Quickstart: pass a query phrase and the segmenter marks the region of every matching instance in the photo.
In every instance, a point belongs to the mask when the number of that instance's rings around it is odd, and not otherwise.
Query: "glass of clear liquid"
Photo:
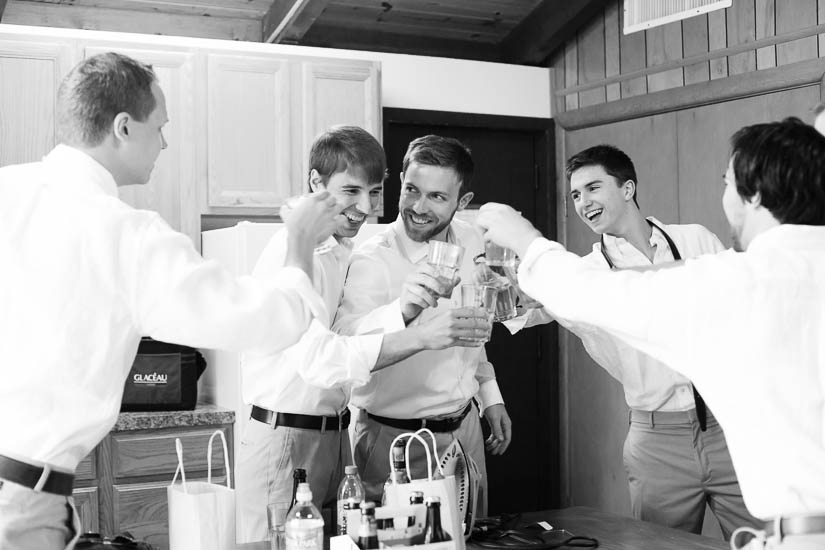
[[[464,248],[460,246],[442,241],[429,240],[428,263],[436,272],[436,279],[443,285],[452,289],[454,282],[462,261],[464,253]]]
[[[461,287],[461,307],[467,307],[482,308],[487,311],[491,319],[493,318],[497,307],[497,300],[498,290],[495,286],[480,284],[463,284]],[[467,340],[478,342],[485,342],[489,341],[489,334],[483,338],[467,338]]]
[[[278,502],[267,505],[267,515],[268,527],[270,538],[270,550],[285,550],[286,546],[285,535],[286,517],[289,510],[289,503],[285,502]]]

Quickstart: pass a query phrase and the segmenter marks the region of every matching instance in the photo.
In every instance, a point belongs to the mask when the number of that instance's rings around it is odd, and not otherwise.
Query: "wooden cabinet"
[[[116,431],[111,432],[78,467],[76,486],[73,494],[83,530],[101,533],[110,536],[127,531],[138,539],[147,541],[160,550],[168,549],[168,513],[166,487],[172,482],[178,462],[175,450],[175,439],[181,439],[187,481],[207,480],[207,456],[208,440],[215,430],[222,430],[229,446],[229,456],[233,457],[233,424],[222,424]],[[213,446],[212,469],[212,482],[225,484],[227,472],[220,440],[216,439]],[[172,416],[176,413],[155,413]]]

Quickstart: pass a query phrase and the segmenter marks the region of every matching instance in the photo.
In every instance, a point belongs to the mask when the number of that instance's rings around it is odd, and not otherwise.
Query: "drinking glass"
[[[520,292],[517,282],[517,273],[516,273],[518,258],[512,249],[502,247],[488,240],[485,245],[485,258],[487,266],[496,274],[509,280],[510,286],[499,291],[494,321],[500,322],[518,316],[516,307]]]
[[[267,505],[267,515],[268,527],[270,538],[270,550],[285,550],[286,546],[285,537],[285,531],[286,517],[289,510],[290,503],[286,502],[275,502]]]
[[[464,248],[460,246],[442,241],[429,240],[428,263],[436,270],[436,279],[442,284],[446,286],[451,287],[454,281],[464,255]]]
[[[484,308],[492,318],[496,310],[498,290],[494,286],[477,284],[463,284],[461,287],[461,306],[466,307]],[[489,339],[489,335],[484,338],[467,338],[467,340],[479,342],[487,342]]]
[[[513,268],[516,266],[516,253],[511,249],[499,246],[491,241],[487,241],[485,245],[485,255],[486,261],[489,266],[505,266]]]

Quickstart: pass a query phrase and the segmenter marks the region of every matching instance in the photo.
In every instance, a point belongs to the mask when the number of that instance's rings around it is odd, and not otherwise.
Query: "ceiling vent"
[[[634,32],[651,28],[712,11],[726,8],[731,6],[733,0],[624,0],[624,35]]]

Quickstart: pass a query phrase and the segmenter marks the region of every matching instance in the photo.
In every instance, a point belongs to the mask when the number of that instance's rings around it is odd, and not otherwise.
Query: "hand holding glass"
[[[464,253],[464,248],[460,246],[442,241],[429,240],[428,264],[436,270],[436,279],[442,284],[452,289],[457,273],[462,261]]]
[[[471,307],[482,308],[489,314],[491,319],[495,312],[496,308],[496,298],[499,291],[494,287],[489,285],[469,284],[461,285],[461,307]],[[485,342],[489,341],[489,334],[483,338],[466,338],[471,341]]]

